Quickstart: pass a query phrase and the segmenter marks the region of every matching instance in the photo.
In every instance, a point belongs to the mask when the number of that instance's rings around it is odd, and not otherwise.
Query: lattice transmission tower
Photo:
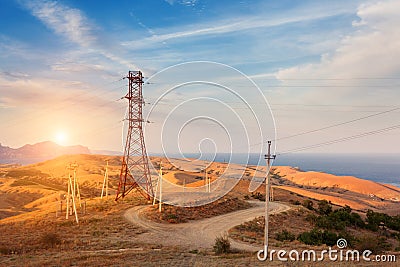
[[[129,81],[129,89],[127,95],[124,97],[129,100],[128,115],[128,128],[124,150],[119,184],[116,196],[116,200],[125,197],[128,193],[134,189],[137,189],[148,199],[154,196],[148,160],[144,137],[143,130],[143,125],[144,123],[142,111],[144,103],[142,91],[143,77],[141,71],[129,71],[127,78]]]

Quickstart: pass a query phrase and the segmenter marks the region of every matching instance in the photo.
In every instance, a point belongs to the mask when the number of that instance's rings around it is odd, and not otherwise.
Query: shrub
[[[310,200],[304,200],[302,205],[308,209],[310,210],[314,210],[313,206],[313,202]]]
[[[318,213],[320,213],[322,215],[329,215],[332,211],[332,205],[326,200],[322,200],[318,202]]]
[[[284,230],[278,233],[276,233],[275,239],[279,241],[294,241],[295,239],[295,235],[292,233],[286,230]]]
[[[252,193],[251,196],[255,199],[257,199],[261,201],[265,201],[265,195],[260,193],[261,192],[255,192],[257,193]]]
[[[226,233],[224,235],[216,237],[214,246],[213,247],[213,251],[217,254],[222,254],[230,252],[230,242]]]
[[[396,231],[400,231],[400,215],[394,216],[390,216],[386,214],[382,213],[374,212],[372,210],[368,210],[366,222],[367,222],[366,228],[367,228],[373,231],[377,231],[378,230],[380,225],[384,226],[388,228]]]
[[[316,220],[316,226],[317,226],[321,228],[326,229],[332,230],[330,229],[340,230],[344,230],[346,227],[346,221],[341,220],[335,213],[332,213],[328,216],[318,216]]]
[[[382,237],[370,236],[364,236],[355,241],[355,247],[357,250],[362,251],[369,250],[373,252],[373,254],[379,254],[383,252],[384,251],[391,249],[392,246],[388,243],[386,239]]]
[[[51,248],[56,246],[57,245],[61,244],[61,240],[58,234],[50,232],[51,233],[45,233],[41,238],[41,242],[46,248],[51,247]]]
[[[308,245],[321,245],[323,242],[323,232],[319,231],[321,230],[314,229],[309,232],[304,232],[299,235],[298,238],[299,241],[304,243]]]
[[[333,246],[337,241],[339,237],[336,233],[328,231],[323,231],[316,229],[314,229],[309,232],[304,232],[299,235],[298,240],[308,245],[320,245],[325,244],[331,246]]]
[[[323,235],[324,237],[324,243],[329,246],[332,246],[336,244],[338,239],[339,239],[338,235],[336,233],[328,231],[326,231],[326,233],[325,231]]]

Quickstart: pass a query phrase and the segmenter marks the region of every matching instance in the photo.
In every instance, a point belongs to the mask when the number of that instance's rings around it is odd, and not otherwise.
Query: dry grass
[[[195,220],[207,218],[220,215],[239,210],[240,210],[252,207],[249,203],[236,197],[226,196],[212,203],[203,206],[195,207],[180,207],[168,205],[163,205],[163,212],[159,213],[158,209],[158,205],[152,206],[142,213],[146,218],[156,222],[165,223],[182,223],[187,222],[190,220]]]
[[[270,215],[270,221],[269,226],[270,228],[269,237],[272,243],[279,243],[276,239],[276,234],[281,232],[282,230],[286,230],[292,233],[296,236],[301,233],[309,230],[313,227],[310,222],[307,221],[307,215],[312,213],[306,209],[302,207],[296,207],[288,211],[282,213]],[[244,223],[233,228],[229,232],[229,236],[234,239],[239,241],[262,245],[264,236],[264,216],[258,217],[253,220]]]
[[[246,253],[238,253],[216,257],[210,250],[200,251],[188,251],[184,245],[177,247],[163,247],[148,238],[149,234],[144,228],[127,222],[123,217],[123,213],[133,206],[147,203],[141,196],[133,192],[123,200],[115,203],[113,199],[102,201],[98,199],[87,200],[87,215],[80,215],[80,224],[76,225],[72,216],[68,221],[63,217],[55,218],[55,204],[49,200],[49,206],[38,206],[36,212],[26,208],[29,202],[44,200],[66,189],[65,170],[66,163],[77,161],[80,165],[79,170],[83,193],[88,197],[99,195],[103,176],[105,160],[110,159],[110,172],[111,187],[115,188],[118,182],[118,175],[121,162],[119,157],[92,155],[72,155],[24,167],[6,166],[0,170],[0,190],[4,189],[8,197],[4,199],[0,192],[0,204],[15,205],[15,209],[3,213],[9,215],[26,212],[0,221],[0,265],[5,266],[206,266],[266,266],[267,262],[259,262],[254,254]],[[150,209],[147,213],[154,221],[176,223],[205,218],[249,207],[248,203],[242,200],[248,193],[249,181],[242,180],[228,196],[208,206],[193,208],[181,208],[166,206],[161,218],[156,206]],[[305,246],[296,241],[291,243],[275,241],[275,234],[285,228],[295,234],[309,230],[313,227],[305,220],[308,211],[296,205],[294,210],[271,216],[271,240],[274,247],[293,246]],[[303,202],[307,198],[295,193],[275,188],[275,199],[289,203]],[[246,225],[243,232],[231,231],[230,235],[240,240],[259,243],[263,233],[251,233]],[[217,172],[222,171],[225,165],[220,163],[213,163],[211,176]],[[163,161],[164,168],[172,173],[178,171],[173,165]],[[257,218],[251,227],[262,228],[263,224],[262,218]],[[312,264],[314,266],[336,266],[325,262]],[[281,266],[280,262],[267,263],[271,266]],[[264,194],[263,186],[256,191]],[[288,263],[287,266],[299,266],[294,263]],[[152,158],[156,163],[160,159]]]
[[[87,215],[80,215],[80,222],[78,226],[74,220],[74,216],[70,216],[69,220],[65,220],[65,214],[61,217],[56,218],[54,212],[49,212],[41,215],[34,212],[23,215],[17,220],[6,220],[0,221],[0,232],[9,238],[0,240],[0,251],[6,254],[15,254],[38,253],[45,251],[53,251],[51,252],[66,251],[112,249],[131,247],[132,245],[129,237],[141,234],[145,231],[139,227],[130,224],[123,219],[121,213],[133,205],[144,204],[144,202],[138,195],[133,195],[118,203],[111,199],[105,201],[95,200],[87,201]]]

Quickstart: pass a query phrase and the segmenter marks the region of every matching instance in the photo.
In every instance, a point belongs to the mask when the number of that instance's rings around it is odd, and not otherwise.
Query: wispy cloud
[[[80,10],[68,7],[58,2],[50,1],[24,1],[23,3],[27,8],[31,10],[32,14],[44,23],[48,28],[65,37],[69,40],[83,46],[89,46],[97,39],[93,31],[92,26],[84,14]]]
[[[98,33],[101,30],[93,23],[92,23],[82,11],[78,9],[69,7],[57,1],[37,0],[35,1],[22,1],[22,4],[37,18],[47,27],[52,30],[57,34],[63,37],[67,40],[80,46],[83,48],[87,49],[88,53],[97,53],[108,59],[128,68],[138,68],[133,62],[126,60],[122,57],[111,52],[110,51],[109,47],[105,47],[105,45],[100,39]]]
[[[240,32],[261,28],[267,28],[280,26],[292,23],[295,23],[307,21],[317,20],[342,14],[347,13],[346,9],[342,10],[337,10],[327,11],[323,13],[311,12],[305,15],[297,15],[280,18],[266,19],[265,16],[261,15],[255,18],[253,17],[244,17],[232,19],[216,21],[212,21],[206,24],[198,25],[191,25],[185,30],[169,29],[170,33],[155,35],[139,40],[122,42],[122,45],[134,48],[144,48],[152,44],[162,43],[162,42],[173,39],[182,39],[186,41],[189,37],[210,36],[234,33],[242,33]],[[161,30],[157,30],[157,32],[162,32]]]
[[[168,3],[168,4],[173,5],[176,3],[187,6],[195,6],[198,1],[199,0],[166,0],[164,1]]]

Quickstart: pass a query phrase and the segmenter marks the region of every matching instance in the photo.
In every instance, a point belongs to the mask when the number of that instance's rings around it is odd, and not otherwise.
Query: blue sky
[[[119,80],[130,70],[142,70],[147,78],[169,66],[190,61],[211,61],[229,65],[252,78],[260,88],[262,95],[250,89],[238,89],[243,97],[248,100],[260,119],[262,139],[274,139],[274,133],[271,129],[272,121],[269,115],[264,118],[261,106],[266,103],[258,100],[265,96],[272,108],[278,138],[316,129],[392,109],[398,106],[400,78],[400,34],[395,25],[399,25],[400,4],[396,1],[212,1],[199,0],[100,1],[3,0],[0,5],[0,117],[2,128],[0,142],[14,147],[45,140],[53,140],[66,144],[81,144],[98,149],[120,150],[121,144],[121,124],[126,103],[118,99],[125,94],[125,80]],[[371,118],[277,142],[277,151],[285,151],[398,125],[399,111],[393,111]],[[400,152],[399,147],[393,145],[399,137],[399,131],[395,130],[316,149],[307,152]],[[149,151],[160,151],[160,130],[168,110],[163,109],[149,117],[155,123],[149,127],[146,135]],[[213,136],[215,143],[224,142],[214,130],[201,131],[189,128],[182,145],[188,151],[197,150],[193,145]],[[241,110],[229,96],[223,96],[214,88],[178,92],[182,98],[209,97],[224,100],[236,110]],[[155,83],[143,86],[147,102],[154,103],[162,92],[159,75]],[[220,108],[208,103],[200,105],[212,113],[217,114]],[[233,139],[242,137],[233,122],[230,129]],[[179,98],[164,99],[171,106],[179,105]],[[249,144],[257,143],[260,135],[250,136]],[[228,80],[233,78],[221,75],[210,80]],[[182,67],[180,74],[192,77],[188,70]],[[219,120],[229,122],[233,117],[222,115]],[[192,112],[185,110],[184,114],[201,115],[201,110]],[[230,80],[227,85],[247,86]],[[247,132],[255,132],[253,126],[248,126]],[[144,111],[149,112],[152,106],[148,104]],[[56,140],[64,134],[66,140]],[[220,145],[223,152],[228,148]]]

